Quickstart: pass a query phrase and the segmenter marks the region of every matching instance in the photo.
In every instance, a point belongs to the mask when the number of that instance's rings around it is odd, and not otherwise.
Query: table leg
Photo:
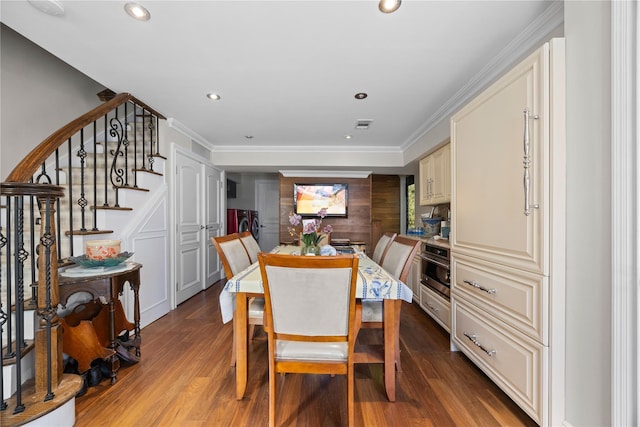
[[[140,314],[139,291],[139,282],[136,281],[136,283],[130,282],[130,286],[134,294],[134,331],[135,337],[134,339],[136,356],[140,357],[141,355],[140,346],[141,348],[140,327]]]
[[[240,401],[243,397],[246,389],[248,373],[248,343],[247,339],[248,327],[248,320],[247,305],[248,301],[247,294],[243,292],[239,292],[235,294],[236,298],[236,308],[233,319],[234,325],[235,342],[236,350],[236,399]]]
[[[109,360],[110,364],[111,372],[111,378],[110,383],[115,384],[117,380],[117,372],[119,368],[119,359],[117,355],[116,350],[117,342],[116,344],[115,321],[115,301],[113,296],[108,303],[109,317],[109,331],[110,349],[114,351],[114,354],[110,356]]]
[[[399,327],[401,306],[402,300],[385,299],[383,308],[384,316],[384,320],[383,324],[384,330],[384,378],[386,391],[389,401],[395,402],[396,396],[396,375],[395,371],[396,365],[395,361],[396,357],[397,347],[399,343]]]

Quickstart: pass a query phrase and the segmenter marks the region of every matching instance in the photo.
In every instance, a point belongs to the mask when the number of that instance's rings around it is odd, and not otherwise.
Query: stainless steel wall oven
[[[448,300],[450,297],[450,255],[449,248],[423,243],[420,255],[422,260],[421,265],[421,283],[430,288]]]

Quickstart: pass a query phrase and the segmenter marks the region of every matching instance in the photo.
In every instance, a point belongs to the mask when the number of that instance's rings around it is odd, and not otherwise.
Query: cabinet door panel
[[[441,297],[426,286],[420,284],[420,304],[422,308],[448,332],[450,332],[451,318],[450,302]]]
[[[542,48],[497,82],[453,117],[451,125],[452,139],[451,151],[453,172],[452,211],[452,250],[543,274],[548,274],[546,239],[541,239],[548,227],[548,168],[545,161],[549,139],[548,132],[548,108],[544,107],[543,93],[548,84],[548,62]],[[527,120],[529,128],[528,158],[525,158],[525,108],[539,118]],[[529,176],[528,192],[531,205],[540,205],[525,215],[525,168]]]
[[[529,336],[545,345],[548,343],[548,310],[544,309],[548,306],[548,277],[528,272],[481,261],[477,259],[453,254],[451,266],[453,279],[451,286],[452,293],[467,300]]]
[[[548,348],[536,342],[512,329],[505,327],[463,301],[453,297],[452,301],[453,319],[452,342],[462,351],[521,407],[526,412],[536,421],[540,422],[544,405],[542,393],[544,386],[541,379],[546,369],[546,364]]]

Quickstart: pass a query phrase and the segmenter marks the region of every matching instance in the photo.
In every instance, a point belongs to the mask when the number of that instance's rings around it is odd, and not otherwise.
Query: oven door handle
[[[425,256],[421,254],[420,257],[424,260],[435,264],[448,270],[450,269],[450,266],[447,264],[441,262],[430,257]]]

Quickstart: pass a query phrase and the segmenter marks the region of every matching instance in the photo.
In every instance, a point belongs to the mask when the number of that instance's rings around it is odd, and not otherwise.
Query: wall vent
[[[356,122],[355,129],[360,130],[367,130],[370,128],[372,121],[373,120],[359,120]]]

